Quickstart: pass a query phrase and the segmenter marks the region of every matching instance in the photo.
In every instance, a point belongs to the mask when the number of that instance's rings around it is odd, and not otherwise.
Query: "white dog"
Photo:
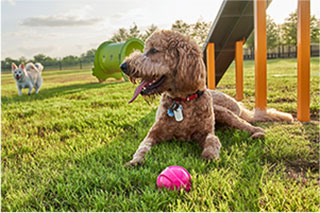
[[[29,88],[28,95],[31,95],[32,89],[35,88],[35,93],[38,94],[43,81],[41,75],[43,68],[43,66],[39,63],[28,63],[24,68],[24,63],[20,64],[19,69],[16,65],[16,64],[12,63],[12,71],[14,79],[15,79],[19,95],[20,96],[22,95],[22,91],[20,91],[24,88]]]

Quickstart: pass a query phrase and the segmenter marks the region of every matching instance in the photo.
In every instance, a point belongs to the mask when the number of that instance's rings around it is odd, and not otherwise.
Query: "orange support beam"
[[[267,53],[266,30],[266,0],[254,0],[254,19],[255,41],[255,108],[261,110],[265,111],[267,107]]]
[[[297,45],[297,69],[298,84],[297,99],[298,97],[297,104],[297,119],[301,121],[306,121],[304,122],[310,121],[310,0],[298,0],[298,8]]]
[[[243,45],[244,41],[237,41],[235,45],[235,60],[236,78],[236,99],[237,101],[241,101],[243,98]]]
[[[208,89],[215,89],[215,56],[214,43],[208,43],[206,50],[207,66],[207,75]]]

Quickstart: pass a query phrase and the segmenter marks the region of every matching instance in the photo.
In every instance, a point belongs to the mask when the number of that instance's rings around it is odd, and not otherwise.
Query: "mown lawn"
[[[128,162],[153,123],[159,98],[149,105],[140,97],[132,104],[127,104],[133,93],[135,87],[129,83],[108,81],[99,85],[90,70],[74,71],[43,71],[44,84],[38,95],[27,96],[27,90],[23,91],[23,97],[18,97],[12,74],[2,74],[1,85],[2,112],[1,127],[1,211],[319,211],[319,104],[320,100],[319,75],[319,58],[313,58],[311,64],[311,107],[312,121],[306,124],[295,120],[294,124],[268,122],[255,124],[266,129],[266,137],[262,140],[249,139],[250,133],[220,126],[216,132],[222,143],[220,160],[209,162],[200,159],[201,150],[195,142],[184,142],[168,141],[156,146],[147,154],[145,163],[138,167],[126,167],[124,162]],[[268,106],[296,115],[296,60],[292,59],[268,61]],[[179,165],[184,167],[192,174],[192,187],[190,192],[159,191],[156,186],[156,178],[161,171],[171,165]],[[244,80],[245,106],[254,107],[254,61],[245,61]],[[218,89],[235,96],[234,73],[233,64],[218,86]]]

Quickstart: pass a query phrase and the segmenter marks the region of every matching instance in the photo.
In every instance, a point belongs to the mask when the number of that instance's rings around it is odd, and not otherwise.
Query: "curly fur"
[[[167,141],[175,138],[182,141],[196,140],[203,149],[201,157],[209,160],[218,158],[221,145],[219,139],[214,133],[215,121],[223,123],[230,126],[251,132],[253,137],[260,137],[264,136],[264,130],[259,127],[252,126],[249,122],[255,121],[274,120],[281,120],[292,121],[292,116],[286,113],[282,113],[272,110],[272,113],[255,113],[248,110],[239,103],[229,96],[220,92],[206,89],[206,73],[205,66],[202,59],[202,53],[197,44],[189,38],[184,36],[179,33],[170,31],[159,31],[151,35],[147,41],[145,46],[144,53],[135,52],[125,59],[126,68],[124,71],[132,82],[141,81],[148,81],[153,82],[164,77],[162,84],[144,94],[147,96],[158,94],[162,95],[156,116],[156,120],[149,132],[138,148],[131,161],[126,164],[133,165],[142,161],[146,153],[150,150],[152,146],[162,141]],[[168,116],[167,111],[173,103],[175,98],[185,98],[199,90],[204,91],[203,95],[196,99],[180,103],[183,108],[183,120],[179,123],[172,117]]]

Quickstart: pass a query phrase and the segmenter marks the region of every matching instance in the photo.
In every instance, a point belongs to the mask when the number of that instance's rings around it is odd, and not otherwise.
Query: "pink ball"
[[[161,172],[157,179],[157,184],[158,188],[166,187],[167,188],[173,190],[178,190],[178,192],[182,188],[184,188],[188,193],[191,187],[191,176],[188,171],[184,168],[179,166],[170,166]]]

